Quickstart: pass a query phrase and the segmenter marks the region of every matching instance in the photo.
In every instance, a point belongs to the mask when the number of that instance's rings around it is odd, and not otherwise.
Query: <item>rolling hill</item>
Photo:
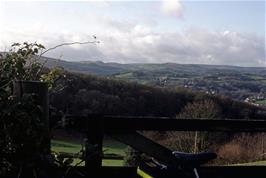
[[[102,61],[71,62],[49,58],[43,58],[42,61],[47,61],[46,66],[49,67],[60,66],[69,71],[79,73],[96,75],[121,80],[131,81],[139,83],[162,87],[184,87],[195,91],[199,91],[215,95],[224,95],[240,101],[243,101],[247,99],[254,101],[254,103],[259,103],[256,101],[266,99],[266,67],[243,67],[219,65],[188,64],[165,63],[161,64],[146,64],[136,63],[130,64],[108,63],[100,62]]]

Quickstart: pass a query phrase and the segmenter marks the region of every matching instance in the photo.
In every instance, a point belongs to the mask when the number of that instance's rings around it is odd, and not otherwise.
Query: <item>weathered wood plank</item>
[[[212,120],[208,119],[180,119],[165,117],[142,117],[110,116],[104,116],[103,118],[104,130],[107,131],[124,132],[128,131],[145,130],[170,131],[205,131],[238,132],[266,132],[266,120],[251,120],[217,119]],[[82,131],[86,132],[86,124],[88,117],[68,115],[67,118],[72,119],[73,117],[74,123],[74,127]],[[90,120],[92,126],[96,120]]]
[[[101,116],[97,115],[92,115],[88,118],[87,119],[87,141],[85,147],[85,165],[88,175],[92,175],[97,174],[98,170],[102,167],[102,161],[103,135],[103,120]]]
[[[260,120],[226,120],[184,119],[149,117],[122,117],[106,116],[102,118],[101,116],[94,116],[92,120],[86,117],[72,116],[67,116],[71,118],[75,118],[75,122],[79,123],[78,128],[87,132],[86,125],[89,125],[88,139],[89,137],[92,143],[99,143],[102,138],[102,130],[106,133],[112,134],[113,137],[129,145],[138,150],[149,154],[157,159],[167,163],[173,161],[171,151],[150,140],[149,141],[141,135],[134,132],[137,130],[178,131],[211,131],[234,132],[266,132],[266,121]],[[198,170],[201,177],[210,178],[264,178],[266,174],[266,170],[265,166],[212,166],[210,167],[200,167]],[[112,167],[101,167],[98,160],[95,167],[95,159],[89,161],[84,171],[88,173],[89,177],[115,177],[132,178],[136,177],[136,168]],[[93,164],[94,164],[93,169],[87,166]]]
[[[38,105],[42,106],[42,110],[41,123],[45,125],[45,130],[44,138],[41,144],[43,149],[42,151],[46,154],[49,154],[51,145],[50,138],[49,119],[49,104],[48,87],[46,83],[45,82],[33,81],[13,81],[13,95],[19,100],[26,94],[35,94],[35,99]]]
[[[140,130],[147,130],[168,131],[211,131],[234,132],[266,132],[266,120],[223,120],[191,119],[180,119],[168,118],[146,117],[111,117],[104,116],[104,125],[105,131],[113,131],[118,132],[118,131],[122,132]]]
[[[151,140],[136,132],[127,132],[123,134],[115,133],[111,133],[108,135],[119,141],[126,144],[139,151],[145,153],[150,156],[151,156],[160,161],[161,161],[166,164],[175,164],[177,160],[174,157],[172,153],[172,151],[161,145]]]

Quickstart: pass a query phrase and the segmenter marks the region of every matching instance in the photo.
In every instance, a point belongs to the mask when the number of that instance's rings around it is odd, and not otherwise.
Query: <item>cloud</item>
[[[183,16],[183,9],[181,4],[179,0],[163,0],[161,6],[161,10],[164,14],[180,18],[181,17]]]
[[[102,43],[95,45],[80,45],[68,46],[54,50],[46,55],[57,58],[62,55],[62,59],[78,61],[85,60],[101,60],[105,62],[136,63],[162,63],[166,62],[183,63],[226,65],[249,66],[256,66],[265,67],[265,37],[257,36],[253,34],[243,33],[239,33],[228,30],[220,31],[210,31],[205,29],[195,28],[189,28],[181,32],[168,32],[160,33],[153,30],[153,27],[147,24],[131,23],[105,18],[95,34]],[[92,40],[90,32],[61,31],[53,30],[40,25],[40,23],[36,23],[31,27],[24,29],[0,29],[1,38],[0,39],[0,50],[2,50],[14,42],[18,42],[29,41],[33,42],[37,41],[43,44],[48,48],[64,42],[83,41]]]

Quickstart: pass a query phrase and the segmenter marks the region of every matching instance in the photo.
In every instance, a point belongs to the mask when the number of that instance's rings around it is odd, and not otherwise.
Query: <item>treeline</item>
[[[85,115],[94,113],[108,115],[155,116],[175,117],[183,111],[187,105],[192,103],[206,100],[210,100],[216,104],[218,113],[215,117],[225,119],[263,119],[265,115],[265,111],[261,108],[249,104],[238,102],[226,97],[219,97],[207,95],[208,94],[194,92],[180,88],[168,89],[143,85],[131,82],[122,81],[90,75],[80,74],[65,72],[64,77],[62,77],[56,81],[57,91],[52,93],[51,92],[50,102],[56,112],[60,112],[66,114],[70,114]]]

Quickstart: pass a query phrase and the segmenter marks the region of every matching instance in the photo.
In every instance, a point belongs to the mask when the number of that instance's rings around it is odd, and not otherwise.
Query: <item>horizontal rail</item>
[[[134,142],[138,143],[132,145],[139,149],[146,149],[142,145],[148,146],[150,150],[154,149],[156,153],[161,154],[164,152],[159,149],[161,148],[155,150],[151,143],[149,146],[146,142],[137,142],[137,137],[131,134],[138,130],[174,131],[205,131],[238,132],[266,132],[266,120],[240,120],[224,119],[226,120],[218,119],[182,119],[158,117],[139,117],[113,116],[91,115],[84,117],[71,115],[73,116],[67,116],[66,119],[70,119],[71,127],[86,133],[90,144],[97,145],[97,150],[102,150],[103,133],[106,133],[114,136],[127,144]],[[229,178],[264,178],[266,174],[265,166],[211,166],[209,167],[200,167],[198,170],[201,177],[210,178],[220,178],[224,177]],[[101,163],[102,159],[100,155],[92,159],[89,157],[85,157],[86,167],[81,169],[89,175],[89,177],[114,177],[133,178],[138,177],[136,174],[136,168],[114,167],[102,167]]]
[[[97,119],[103,119],[102,123],[104,128],[104,132],[124,132],[140,130],[145,130],[168,131],[210,131],[233,132],[266,132],[266,120],[257,120],[223,119],[180,119],[165,117],[142,117],[108,116],[92,115],[87,117],[77,116],[69,116],[66,118],[73,118],[77,124],[74,128],[79,128],[82,130],[86,131],[87,124],[92,125],[96,125]]]
[[[224,120],[212,119],[214,120],[206,119],[182,119],[166,118],[144,117],[107,117],[107,115],[104,119],[104,131],[120,131],[124,132],[125,131],[146,130],[169,131],[211,131],[234,132],[266,132],[266,120]]]

